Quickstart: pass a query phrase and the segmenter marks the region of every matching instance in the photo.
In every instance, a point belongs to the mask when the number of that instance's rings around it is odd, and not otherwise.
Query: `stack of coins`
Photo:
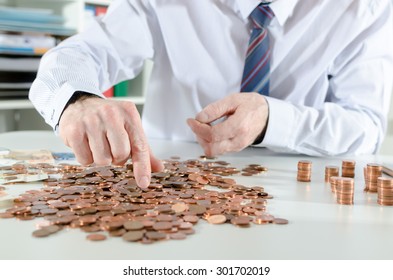
[[[378,202],[381,205],[393,206],[393,179],[390,178],[380,177],[377,180]]]
[[[336,183],[336,187],[335,185],[336,193],[337,203],[342,204],[350,205],[353,204],[354,200],[354,180],[353,178],[343,177],[338,177],[335,179]]]
[[[378,164],[368,163],[364,170],[365,184],[365,191],[370,192],[377,192],[377,186],[378,178],[382,176],[382,166]]]
[[[311,180],[311,172],[312,162],[310,161],[302,160],[298,162],[298,166],[297,181],[302,182],[310,182]]]
[[[267,167],[257,164],[249,164],[248,166],[242,169],[242,171],[241,175],[244,176],[250,176],[257,175],[262,173],[266,173],[268,171]]]
[[[337,176],[335,177],[339,176],[339,167],[337,166],[326,166],[325,169],[325,181],[326,183],[330,183],[330,178],[333,176]]]
[[[355,166],[356,162],[351,160],[343,160],[342,163],[342,177],[354,178],[355,176]]]
[[[331,189],[334,194],[336,191],[337,179],[341,177],[335,176],[331,176],[330,179]]]

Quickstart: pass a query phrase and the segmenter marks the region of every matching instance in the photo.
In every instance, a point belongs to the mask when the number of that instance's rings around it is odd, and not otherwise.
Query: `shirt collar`
[[[297,4],[298,0],[277,0],[270,4],[270,8],[272,9],[279,24],[283,26],[287,20],[292,14],[296,4]],[[251,13],[261,2],[260,0],[235,0],[236,4],[237,4],[237,8],[241,15],[244,20],[248,20],[248,18]]]

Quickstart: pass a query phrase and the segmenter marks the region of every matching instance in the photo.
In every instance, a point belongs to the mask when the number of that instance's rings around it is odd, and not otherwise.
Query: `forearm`
[[[268,98],[270,110],[269,122],[266,134],[262,145],[276,151],[283,152],[301,153],[316,156],[326,156],[356,154],[364,154],[375,153],[382,143],[386,127],[386,112],[372,112],[371,110],[361,109],[347,108],[341,105],[327,102],[321,109],[317,109],[305,106],[301,106],[270,98]]]

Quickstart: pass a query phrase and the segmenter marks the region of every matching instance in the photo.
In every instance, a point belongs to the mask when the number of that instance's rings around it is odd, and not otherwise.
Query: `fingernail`
[[[144,188],[144,189],[148,187],[150,182],[150,180],[148,176],[142,176],[140,180],[139,181],[139,186],[140,188]]]

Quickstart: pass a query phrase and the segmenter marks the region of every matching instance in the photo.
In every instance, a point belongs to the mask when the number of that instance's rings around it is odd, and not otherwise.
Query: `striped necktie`
[[[269,95],[270,65],[271,50],[267,28],[274,16],[272,10],[266,5],[261,4],[256,8],[254,9],[250,16],[253,27],[247,52],[241,87],[241,92],[258,92],[265,95]]]

